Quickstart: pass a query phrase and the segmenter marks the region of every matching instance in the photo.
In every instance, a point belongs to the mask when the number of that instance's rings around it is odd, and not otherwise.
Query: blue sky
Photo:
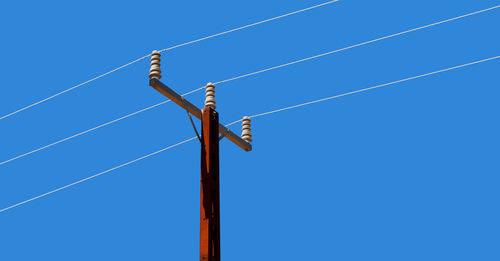
[[[500,60],[493,61],[253,119],[254,151],[246,153],[225,139],[221,144],[221,217],[222,259],[233,260],[499,260],[499,219],[498,110]],[[0,115],[4,115],[147,54],[171,46],[318,4],[323,1],[255,1],[244,3],[233,1],[163,1],[7,2],[0,9],[2,27]],[[199,144],[194,141],[32,202],[0,213],[0,240],[3,260],[194,260],[198,259],[199,199]],[[163,53],[162,60],[163,81],[181,94],[215,82],[498,5],[499,1],[370,1],[342,0],[337,3]],[[216,97],[221,122],[226,123],[251,115],[500,55],[498,29],[500,10],[496,10],[276,70],[218,85]],[[194,133],[184,110],[170,103],[15,161],[0,166],[0,208],[4,208],[192,137]],[[145,60],[49,101],[0,121],[1,137],[0,162],[164,100],[163,96],[148,86],[149,61]],[[200,91],[188,97],[190,101],[202,107],[204,96]],[[231,129],[239,134],[238,124]]]

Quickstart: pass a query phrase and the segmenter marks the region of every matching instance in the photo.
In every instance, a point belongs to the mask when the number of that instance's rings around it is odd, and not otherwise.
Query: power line
[[[500,7],[499,5],[493,7],[474,12],[453,18],[434,23],[416,28],[404,31],[399,33],[393,34],[358,44],[339,49],[318,55],[283,64],[251,73],[235,77],[225,80],[214,83],[214,84],[218,84],[231,81],[242,78],[254,75],[275,69],[298,63],[314,59],[319,58],[326,55],[331,54],[350,49],[371,43],[379,41],[411,32],[419,30],[452,21],[470,16],[492,10]],[[132,113],[128,115],[122,117],[100,125],[98,126],[71,136],[61,140],[20,155],[2,162],[0,162],[0,166],[4,164],[31,154],[50,147],[60,143],[98,129],[140,113],[151,109],[168,102],[169,101],[164,101],[151,106]],[[206,87],[200,87],[182,95],[183,96],[188,95],[193,93],[204,89]]]
[[[264,23],[282,18],[310,10],[340,1],[341,0],[334,0],[296,11],[265,20],[248,25],[240,27],[223,32],[212,35],[188,42],[180,44],[164,49],[159,52],[162,52],[174,49],[219,36],[251,27]],[[150,56],[150,54],[139,58],[105,73],[67,89],[48,97],[17,110],[0,117],[0,120],[7,118],[25,110],[45,102],[63,94],[94,81],[105,76],[138,62]]]
[[[393,34],[375,39],[343,48],[313,56],[276,66],[254,72],[235,77],[214,83],[214,84],[218,84],[227,82],[251,76],[272,70],[280,68],[294,64],[306,61],[324,56],[346,50],[365,45],[386,39],[405,34],[427,28],[441,24],[449,22],[481,13],[495,9],[500,7],[500,5],[478,11],[449,19],[434,23],[416,28]]]
[[[444,72],[477,64],[488,61],[493,60],[500,58],[500,56],[495,56],[493,57],[469,63],[448,68],[436,71],[391,82],[346,93],[325,98],[304,103],[279,109],[257,114],[250,116],[250,118],[254,118],[300,107],[324,101],[370,90],[407,81],[424,77]],[[80,180],[59,188],[37,196],[21,202],[10,206],[0,210],[0,213],[10,209],[27,203],[32,201],[46,196],[56,192],[75,185],[85,181],[99,176],[131,164],[141,160],[152,156],[172,148],[188,142],[197,138],[198,137],[192,137],[192,138],[185,140],[170,146],[147,155],[117,166],[107,170],[86,178]],[[242,121],[243,120],[238,120],[224,126],[228,127]]]
[[[86,178],[77,181],[59,188],[53,190],[43,194],[34,197],[29,199],[7,207],[0,210],[0,213],[18,206],[28,203],[32,201],[46,196],[62,190],[78,184],[105,174],[115,170],[126,166],[139,161],[150,157],[167,150],[188,142],[193,140],[197,137],[192,137],[192,138],[185,140],[170,146],[149,154],[128,162],[117,166],[107,170]]]
[[[436,71],[429,73],[419,75],[391,82],[370,87],[354,91],[341,94],[320,99],[304,103],[283,108],[262,113],[249,116],[250,118],[254,118],[279,112],[296,108],[317,103],[337,98],[366,91],[387,86],[408,81],[444,72],[461,68],[500,58],[500,56],[497,56],[489,58],[469,63],[448,68]],[[234,122],[230,124],[234,124],[241,121],[241,120]]]
[[[60,92],[41,100],[29,105],[10,113],[0,117],[0,120],[7,118],[13,115],[18,113],[35,106],[52,99],[58,96],[75,89],[103,77],[119,70],[133,64],[146,58],[150,56],[151,55],[147,55],[133,61],[100,75],[89,80],[76,85],[70,88]]]
[[[150,106],[140,110],[121,117],[116,119],[97,126],[90,129],[86,130],[65,138],[49,144],[38,148],[28,152],[9,159],[2,162],[0,162],[0,166],[12,161],[19,159],[39,151],[46,149],[63,142],[77,137],[90,132],[106,126],[119,121],[130,117],[140,113],[154,108],[160,105],[170,102],[170,100],[167,100],[151,106]]]
[[[244,26],[233,29],[213,35],[195,40],[168,48],[164,49],[158,52],[162,52],[180,47],[186,45],[194,43],[208,39],[226,34],[237,31],[264,23],[282,18],[292,15],[296,14],[310,10],[323,6],[334,3],[340,1],[338,0],[334,0],[336,1],[331,1],[320,4],[310,7],[296,11],[282,15],[272,18],[258,22]]]

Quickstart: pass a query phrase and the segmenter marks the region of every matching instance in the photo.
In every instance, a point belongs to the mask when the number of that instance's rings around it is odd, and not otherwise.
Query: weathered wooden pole
[[[207,106],[202,111],[202,116],[201,173],[200,223],[200,261],[220,261],[220,208],[219,185],[219,146],[218,123],[218,113],[211,107]]]

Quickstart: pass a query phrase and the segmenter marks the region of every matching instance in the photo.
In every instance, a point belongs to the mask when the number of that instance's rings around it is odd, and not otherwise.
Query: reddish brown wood
[[[201,168],[201,172],[200,231],[200,261],[220,261],[220,211],[219,188],[219,138],[218,134],[219,130],[218,113],[210,107],[207,107],[202,110],[202,121]]]

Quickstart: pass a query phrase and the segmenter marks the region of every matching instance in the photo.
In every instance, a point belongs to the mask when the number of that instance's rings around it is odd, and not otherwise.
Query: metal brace
[[[193,128],[196,134],[198,139],[200,142],[200,143],[202,142],[201,137],[199,134],[189,111],[188,109],[187,111],[187,107],[185,103],[185,99],[181,96],[184,107],[187,113]]]

